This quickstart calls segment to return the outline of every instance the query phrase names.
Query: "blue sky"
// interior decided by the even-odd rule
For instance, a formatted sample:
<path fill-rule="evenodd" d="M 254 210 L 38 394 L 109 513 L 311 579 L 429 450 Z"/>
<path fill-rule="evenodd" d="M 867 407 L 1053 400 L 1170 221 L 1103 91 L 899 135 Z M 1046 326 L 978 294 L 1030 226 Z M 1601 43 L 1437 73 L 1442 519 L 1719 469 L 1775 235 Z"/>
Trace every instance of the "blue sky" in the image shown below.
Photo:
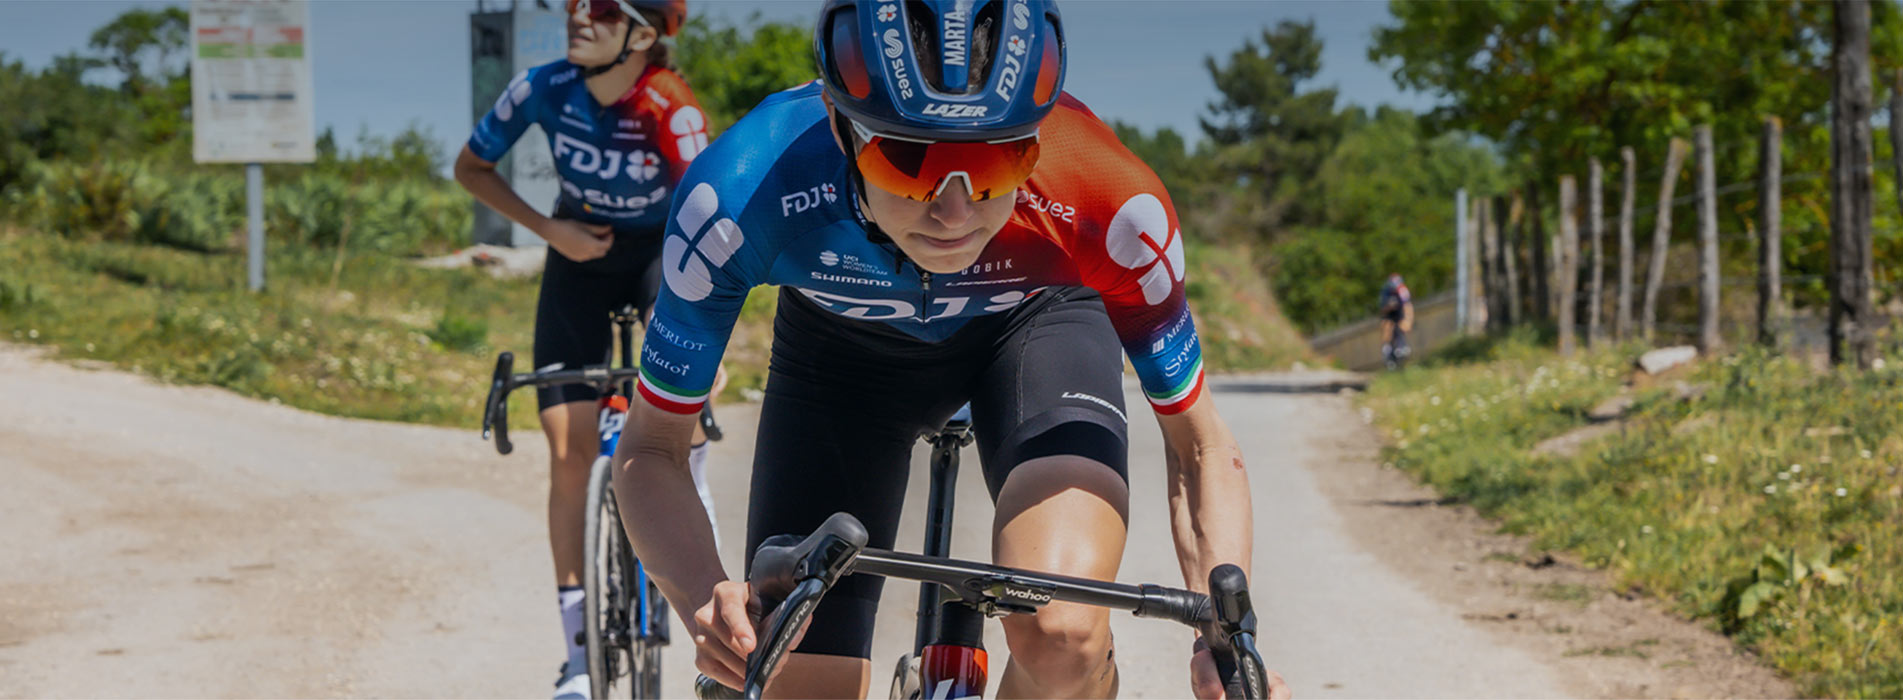
<path fill-rule="evenodd" d="M 1267 2 L 1256 0 L 1076 0 L 1062 4 L 1068 29 L 1071 66 L 1066 87 L 1101 116 L 1151 128 L 1170 125 L 1193 140 L 1200 135 L 1196 118 L 1217 94 L 1202 64 L 1206 55 L 1224 56 L 1281 19 L 1313 19 L 1325 44 L 1320 84 L 1337 86 L 1344 102 L 1370 106 L 1388 104 L 1421 111 L 1433 105 L 1429 96 L 1399 91 L 1386 69 L 1366 59 L 1372 29 L 1389 19 L 1385 2 L 1350 0 L 1339 2 Z M 360 128 L 388 136 L 412 122 L 431 128 L 448 152 L 467 137 L 471 124 L 468 67 L 468 15 L 476 6 L 474 0 L 314 0 L 310 28 L 318 126 L 333 126 L 343 143 L 352 143 Z M 57 55 L 84 48 L 89 33 L 126 9 L 183 3 L 125 0 L 0 0 L 0 55 L 41 68 Z M 818 3 L 810 0 L 693 0 L 691 11 L 741 20 L 758 11 L 764 19 L 808 24 Z"/>

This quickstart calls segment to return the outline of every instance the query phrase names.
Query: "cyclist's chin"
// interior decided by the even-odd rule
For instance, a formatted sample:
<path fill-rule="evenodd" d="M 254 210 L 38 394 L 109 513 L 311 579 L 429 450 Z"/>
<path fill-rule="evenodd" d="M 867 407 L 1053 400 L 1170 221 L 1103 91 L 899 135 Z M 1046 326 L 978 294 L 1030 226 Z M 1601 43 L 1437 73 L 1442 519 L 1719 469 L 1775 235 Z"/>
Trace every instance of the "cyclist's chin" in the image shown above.
<path fill-rule="evenodd" d="M 948 274 L 962 271 L 972 266 L 982 254 L 993 233 L 977 230 L 959 238 L 928 237 L 921 234 L 906 234 L 903 238 L 905 244 L 900 246 L 906 254 L 920 269 L 935 274 Z"/>

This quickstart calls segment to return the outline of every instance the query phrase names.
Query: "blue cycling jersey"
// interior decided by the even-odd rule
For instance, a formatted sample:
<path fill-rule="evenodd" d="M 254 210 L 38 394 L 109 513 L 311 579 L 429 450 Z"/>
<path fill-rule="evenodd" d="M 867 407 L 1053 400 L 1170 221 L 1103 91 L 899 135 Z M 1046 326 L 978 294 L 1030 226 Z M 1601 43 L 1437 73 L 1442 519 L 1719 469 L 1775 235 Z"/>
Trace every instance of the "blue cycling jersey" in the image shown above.
<path fill-rule="evenodd" d="M 558 209 L 585 222 L 625 228 L 659 228 L 665 216 L 671 186 L 685 173 L 688 163 L 707 146 L 705 118 L 680 76 L 669 70 L 651 65 L 625 95 L 609 106 L 601 106 L 587 88 L 579 67 L 563 59 L 527 70 L 515 77 L 476 127 L 466 145 L 477 156 L 492 163 L 501 159 L 531 124 L 540 125 L 549 142 L 562 192 Z"/>
<path fill-rule="evenodd" d="M 661 255 L 665 283 L 642 347 L 641 394 L 658 407 L 683 413 L 699 410 L 748 290 L 759 284 L 786 285 L 842 317 L 883 323 L 925 341 L 943 341 L 974 317 L 1010 310 L 1050 286 L 1084 285 L 1097 290 L 1153 406 L 1162 414 L 1184 411 L 1200 393 L 1203 373 L 1200 348 L 1186 301 L 1182 235 L 1166 193 L 1151 171 L 1119 144 L 1112 131 L 1067 94 L 1040 128 L 1041 157 L 1033 176 L 1020 188 L 1011 221 L 989 242 L 974 266 L 956 273 L 935 275 L 919 269 L 885 239 L 873 240 L 849 199 L 845 157 L 830 131 L 817 83 L 770 96 L 718 140 L 690 169 L 673 206 Z"/>

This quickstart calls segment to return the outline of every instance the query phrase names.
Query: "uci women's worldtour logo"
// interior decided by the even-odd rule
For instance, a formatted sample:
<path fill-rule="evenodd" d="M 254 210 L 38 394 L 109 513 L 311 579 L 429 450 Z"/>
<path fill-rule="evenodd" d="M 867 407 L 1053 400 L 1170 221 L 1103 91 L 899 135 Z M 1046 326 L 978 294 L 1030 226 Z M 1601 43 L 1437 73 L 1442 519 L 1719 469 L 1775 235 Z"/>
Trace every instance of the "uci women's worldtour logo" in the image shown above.
<path fill-rule="evenodd" d="M 1146 303 L 1153 307 L 1165 300 L 1184 276 L 1184 256 L 1180 230 L 1170 230 L 1168 211 L 1158 197 L 1143 192 L 1127 200 L 1116 213 L 1105 232 L 1105 244 L 1110 258 L 1122 267 L 1134 270 L 1147 268 L 1139 280 Z"/>
<path fill-rule="evenodd" d="M 719 210 L 718 194 L 710 184 L 700 183 L 683 201 L 676 217 L 677 231 L 664 240 L 663 255 L 664 278 L 670 291 L 685 301 L 693 302 L 705 299 L 713 290 L 712 274 L 714 269 L 724 266 L 744 243 L 744 234 L 730 217 L 708 223 Z"/>

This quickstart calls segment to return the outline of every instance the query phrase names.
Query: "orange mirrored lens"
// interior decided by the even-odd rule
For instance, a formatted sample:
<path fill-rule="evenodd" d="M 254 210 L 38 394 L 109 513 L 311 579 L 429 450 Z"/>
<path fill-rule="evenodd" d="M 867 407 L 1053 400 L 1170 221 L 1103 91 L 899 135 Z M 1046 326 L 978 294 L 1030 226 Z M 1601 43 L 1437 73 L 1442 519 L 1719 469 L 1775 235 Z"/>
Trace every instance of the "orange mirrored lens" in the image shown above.
<path fill-rule="evenodd" d="M 1010 193 L 1027 180 L 1036 166 L 1040 146 L 1034 137 L 1002 143 L 965 142 L 944 142 L 924 143 L 874 136 L 859 152 L 857 163 L 863 177 L 868 184 L 915 201 L 932 201 L 950 178 L 961 177 L 968 181 L 974 202 Z"/>

